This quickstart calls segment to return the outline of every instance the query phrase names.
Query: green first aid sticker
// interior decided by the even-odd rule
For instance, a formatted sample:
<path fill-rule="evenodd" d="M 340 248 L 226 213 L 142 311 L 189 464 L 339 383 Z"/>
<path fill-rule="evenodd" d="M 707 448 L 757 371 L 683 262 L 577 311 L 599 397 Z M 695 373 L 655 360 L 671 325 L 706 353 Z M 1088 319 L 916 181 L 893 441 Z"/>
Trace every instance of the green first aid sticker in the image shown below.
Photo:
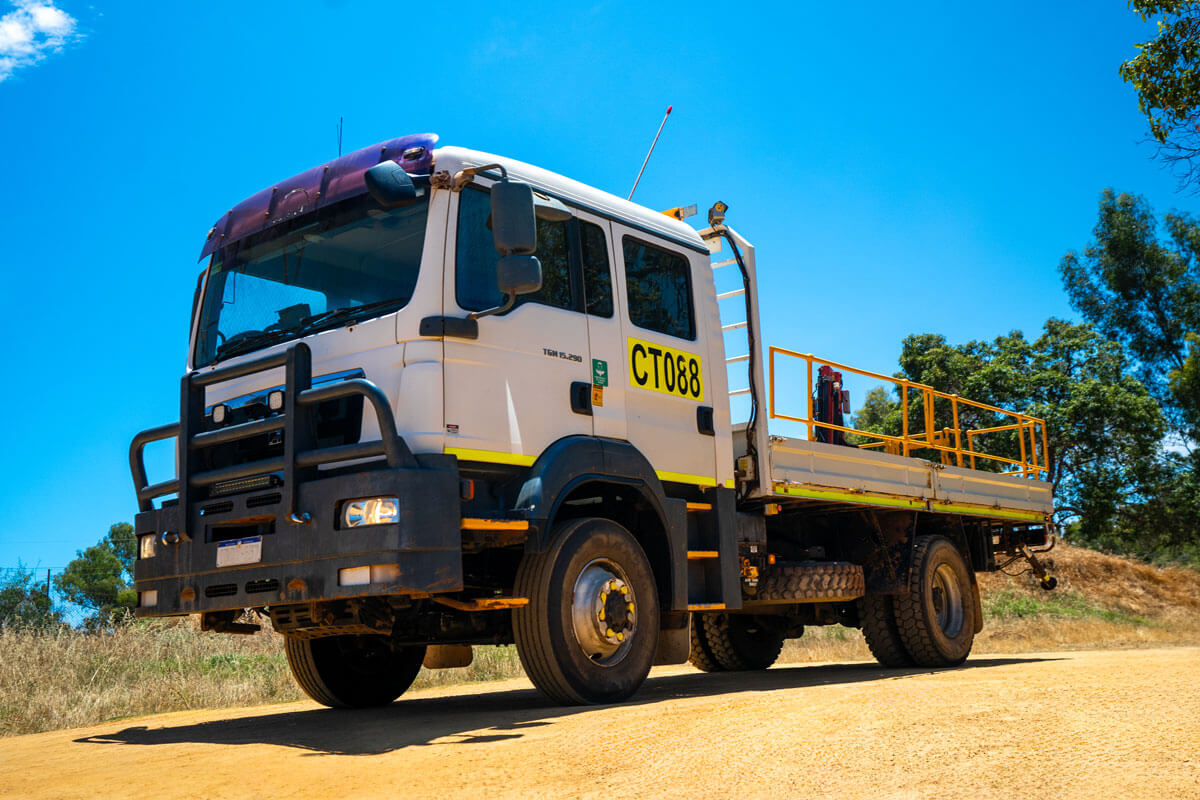
<path fill-rule="evenodd" d="M 607 387 L 609 383 L 608 378 L 608 367 L 606 361 L 598 359 L 592 359 L 592 383 L 597 386 Z"/>

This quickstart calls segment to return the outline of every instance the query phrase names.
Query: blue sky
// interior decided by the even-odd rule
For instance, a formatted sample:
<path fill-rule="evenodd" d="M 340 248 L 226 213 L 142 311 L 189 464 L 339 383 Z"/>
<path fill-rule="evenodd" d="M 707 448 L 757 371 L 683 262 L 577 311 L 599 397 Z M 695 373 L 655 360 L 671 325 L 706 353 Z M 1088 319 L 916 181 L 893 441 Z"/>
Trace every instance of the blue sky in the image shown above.
<path fill-rule="evenodd" d="M 890 373 L 904 335 L 933 330 L 957 342 L 1021 329 L 1033 336 L 1050 315 L 1071 316 L 1055 270 L 1061 255 L 1089 241 L 1103 187 L 1143 193 L 1160 212 L 1195 204 L 1154 161 L 1132 91 L 1117 77 L 1117 66 L 1154 32 L 1117 1 L 968 4 L 823 3 L 749 4 L 452 4 L 328 2 L 0 2 L 0 143 L 5 181 L 0 196 L 0 259 L 6 286 L 0 294 L 0 418 L 8 427 L 0 470 L 0 566 L 58 567 L 136 510 L 125 455 L 135 431 L 176 419 L 190 303 L 203 236 L 218 215 L 255 190 L 336 155 L 336 120 L 344 116 L 346 151 L 411 132 L 437 131 L 444 142 L 509 155 L 625 195 L 668 103 L 675 107 L 636 196 L 651 207 L 728 202 L 728 222 L 758 247 L 765 341 Z"/>

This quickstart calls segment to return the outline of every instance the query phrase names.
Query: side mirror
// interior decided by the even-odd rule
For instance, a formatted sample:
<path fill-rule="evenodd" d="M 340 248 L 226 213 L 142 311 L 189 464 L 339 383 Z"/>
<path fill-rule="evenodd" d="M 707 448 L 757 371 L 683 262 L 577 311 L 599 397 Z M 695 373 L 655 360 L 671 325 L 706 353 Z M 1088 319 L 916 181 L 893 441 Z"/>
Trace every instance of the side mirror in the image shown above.
<path fill-rule="evenodd" d="M 535 256 L 509 255 L 500 258 L 497 265 L 497 283 L 500 290 L 504 294 L 514 296 L 536 292 L 542 287 L 542 272 L 539 260 Z"/>
<path fill-rule="evenodd" d="M 364 174 L 364 180 L 370 195 L 382 205 L 389 208 L 399 207 L 412 202 L 418 197 L 418 192 L 411 178 L 395 161 L 386 160 L 368 169 Z"/>
<path fill-rule="evenodd" d="M 502 169 L 502 179 L 491 186 L 490 210 L 494 245 L 501 256 L 497 264 L 497 286 L 505 296 L 504 303 L 497 307 L 471 313 L 468 318 L 474 319 L 506 312 L 514 306 L 517 296 L 538 291 L 542 284 L 541 262 L 533 255 L 537 248 L 537 223 L 533 190 L 528 184 L 509 180 Z"/>
<path fill-rule="evenodd" d="M 536 222 L 533 189 L 527 184 L 504 179 L 494 184 L 491 190 L 491 215 L 494 244 L 501 256 L 516 255 L 530 255 L 537 250 Z"/>

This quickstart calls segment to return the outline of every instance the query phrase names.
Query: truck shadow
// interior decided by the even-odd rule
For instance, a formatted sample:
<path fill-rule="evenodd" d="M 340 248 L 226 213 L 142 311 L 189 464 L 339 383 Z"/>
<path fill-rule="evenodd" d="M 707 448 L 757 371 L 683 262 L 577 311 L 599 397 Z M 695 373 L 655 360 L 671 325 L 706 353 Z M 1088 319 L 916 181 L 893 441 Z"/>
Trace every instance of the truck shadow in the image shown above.
<path fill-rule="evenodd" d="M 195 724 L 149 728 L 142 725 L 76 739 L 76 743 L 132 745 L 207 744 L 231 745 L 266 744 L 297 748 L 324 755 L 378 755 L 413 746 L 437 744 L 477 744 L 522 738 L 524 729 L 549 725 L 558 719 L 594 713 L 619 706 L 556 707 L 533 688 L 486 693 L 401 700 L 384 708 L 361 710 L 304 709 Z M 898 680 L 917 675 L 1059 660 L 1042 657 L 977 658 L 951 670 L 886 669 L 864 664 L 777 667 L 761 672 L 721 673 L 689 673 L 650 678 L 633 698 L 621 706 L 653 704 L 666 701 L 747 692 L 772 691 L 883 680 Z"/>

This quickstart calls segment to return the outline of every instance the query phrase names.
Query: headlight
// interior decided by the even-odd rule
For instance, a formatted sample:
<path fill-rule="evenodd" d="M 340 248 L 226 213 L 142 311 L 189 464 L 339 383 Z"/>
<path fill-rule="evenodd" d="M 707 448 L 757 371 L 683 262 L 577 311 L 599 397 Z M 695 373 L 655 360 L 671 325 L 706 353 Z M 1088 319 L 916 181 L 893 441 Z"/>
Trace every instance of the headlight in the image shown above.
<path fill-rule="evenodd" d="M 144 535 L 139 537 L 139 546 L 138 555 L 139 559 L 147 559 L 156 556 L 156 544 L 155 537 L 152 533 L 151 535 Z"/>
<path fill-rule="evenodd" d="M 395 523 L 399 517 L 399 503 L 397 497 L 377 497 L 347 501 L 343 509 L 342 520 L 344 528 Z"/>

